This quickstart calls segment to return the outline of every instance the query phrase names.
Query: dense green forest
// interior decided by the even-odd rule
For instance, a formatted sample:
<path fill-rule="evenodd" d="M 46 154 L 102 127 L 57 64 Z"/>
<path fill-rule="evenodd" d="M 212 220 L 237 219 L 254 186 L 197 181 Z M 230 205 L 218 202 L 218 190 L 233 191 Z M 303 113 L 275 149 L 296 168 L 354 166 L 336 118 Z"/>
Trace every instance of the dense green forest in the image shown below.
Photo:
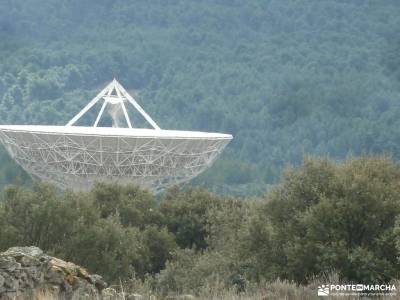
<path fill-rule="evenodd" d="M 54 187 L 41 184 L 32 189 L 14 186 L 4 190 L 4 201 L 0 202 L 0 252 L 13 245 L 35 245 L 56 256 L 84 265 L 91 271 L 103 275 L 110 284 L 122 284 L 138 292 L 138 286 L 150 293 L 164 296 L 171 293 L 189 293 L 200 295 L 210 289 L 214 296 L 229 290 L 248 293 L 253 289 L 263 290 L 263 297 L 241 299 L 311 299 L 311 296 L 296 298 L 293 290 L 287 298 L 282 296 L 269 297 L 267 293 L 274 293 L 277 287 L 265 285 L 279 278 L 297 284 L 309 284 L 319 277 L 323 283 L 358 282 L 369 284 L 388 283 L 400 279 L 400 264 L 398 257 L 400 250 L 400 164 L 384 157 L 361 157 L 338 164 L 329 160 L 308 158 L 300 168 L 287 170 L 279 183 L 261 199 L 240 199 L 212 194 L 204 190 L 192 189 L 181 191 L 175 188 L 168 191 L 160 201 L 148 192 L 133 186 L 119 186 L 99 183 L 90 193 L 71 192 L 58 193 Z M 316 298 L 316 285 L 310 294 Z M 301 287 L 293 286 L 294 290 L 300 291 Z"/>
<path fill-rule="evenodd" d="M 375 153 L 391 153 L 395 159 L 400 157 L 400 39 L 397 32 L 400 27 L 400 2 L 393 0 L 382 1 L 300 0 L 294 1 L 184 0 L 149 1 L 99 0 L 2 0 L 0 7 L 0 124 L 64 124 L 114 76 L 137 96 L 138 100 L 162 128 L 215 131 L 234 134 L 234 139 L 214 167 L 195 180 L 194 184 L 206 186 L 215 191 L 234 194 L 262 194 L 269 184 L 276 182 L 283 166 L 287 164 L 298 165 L 307 153 L 342 159 L 350 154 Z M 0 184 L 26 181 L 26 176 L 1 149 Z"/>

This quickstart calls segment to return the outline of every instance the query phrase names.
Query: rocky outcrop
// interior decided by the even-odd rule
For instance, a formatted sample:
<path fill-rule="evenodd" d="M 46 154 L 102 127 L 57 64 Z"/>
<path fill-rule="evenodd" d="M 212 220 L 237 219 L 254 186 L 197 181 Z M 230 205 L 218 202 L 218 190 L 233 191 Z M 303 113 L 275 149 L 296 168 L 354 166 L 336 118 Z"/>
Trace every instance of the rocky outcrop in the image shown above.
<path fill-rule="evenodd" d="M 30 299 L 30 295 L 40 290 L 45 290 L 62 299 L 72 300 L 79 299 L 102 299 L 102 292 L 107 286 L 101 276 L 89 274 L 85 269 L 79 266 L 45 254 L 42 250 L 36 247 L 13 247 L 4 252 L 0 253 L 0 299 L 12 299 L 16 297 Z"/>

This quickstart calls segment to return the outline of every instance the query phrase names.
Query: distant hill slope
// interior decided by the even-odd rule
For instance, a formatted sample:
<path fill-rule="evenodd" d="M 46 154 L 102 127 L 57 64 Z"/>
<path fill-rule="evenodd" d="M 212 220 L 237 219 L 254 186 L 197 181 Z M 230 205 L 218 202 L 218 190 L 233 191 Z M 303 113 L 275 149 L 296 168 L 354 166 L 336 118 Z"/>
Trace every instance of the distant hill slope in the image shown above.
<path fill-rule="evenodd" d="M 22 0 L 5 0 L 0 5 L 0 123 L 63 124 L 107 82 L 115 76 L 126 86 L 138 92 L 138 100 L 163 128 L 218 131 L 234 134 L 235 139 L 215 166 L 196 180 L 195 184 L 204 184 L 215 190 L 243 194 L 263 192 L 266 184 L 274 182 L 285 164 L 298 164 L 307 153 L 343 158 L 349 154 L 391 152 L 397 159 L 400 155 L 400 39 L 397 34 L 400 23 L 400 5 L 398 1 L 279 1 L 241 1 L 237 0 L 201 1 L 132 1 L 90 0 L 86 1 Z M 2 184 L 14 181 L 15 165 L 3 164 L 0 179 Z"/>

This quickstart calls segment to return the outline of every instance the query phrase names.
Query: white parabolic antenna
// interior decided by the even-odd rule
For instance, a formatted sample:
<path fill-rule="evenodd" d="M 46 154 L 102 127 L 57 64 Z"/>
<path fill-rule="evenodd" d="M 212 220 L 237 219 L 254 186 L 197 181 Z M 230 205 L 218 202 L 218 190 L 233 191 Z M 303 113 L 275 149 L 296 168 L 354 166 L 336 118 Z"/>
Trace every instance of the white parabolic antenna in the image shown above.
<path fill-rule="evenodd" d="M 210 166 L 233 137 L 228 134 L 188 131 L 162 130 L 125 89 L 114 79 L 91 101 L 74 117 L 64 126 L 14 125 L 0 125 L 0 139 L 9 153 L 27 172 L 36 176 L 45 181 L 51 182 L 63 189 L 68 188 L 82 190 L 89 190 L 95 181 L 117 182 L 122 184 L 135 183 L 145 188 L 158 192 L 169 186 L 190 180 Z M 101 107 L 93 126 L 75 126 L 76 122 L 90 110 L 95 108 L 97 103 L 101 103 Z M 127 108 L 132 106 L 136 109 L 152 128 L 135 128 L 128 114 Z M 109 112 L 112 119 L 112 127 L 100 127 L 99 125 L 105 111 Z"/>

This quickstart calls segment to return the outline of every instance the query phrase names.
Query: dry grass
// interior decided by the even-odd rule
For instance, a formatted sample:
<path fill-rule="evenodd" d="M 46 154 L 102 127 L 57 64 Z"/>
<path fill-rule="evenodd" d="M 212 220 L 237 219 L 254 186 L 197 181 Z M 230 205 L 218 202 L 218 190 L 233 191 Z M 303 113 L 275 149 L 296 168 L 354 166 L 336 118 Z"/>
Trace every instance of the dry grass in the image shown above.
<path fill-rule="evenodd" d="M 143 282 L 139 280 L 134 280 L 128 284 L 120 284 L 114 288 L 119 291 L 118 295 L 113 299 L 118 300 L 124 300 L 128 298 L 125 295 L 132 293 L 141 294 L 144 300 L 189 300 L 193 299 L 200 300 L 276 300 L 316 300 L 321 298 L 317 296 L 317 291 L 318 285 L 329 283 L 339 283 L 338 276 L 334 274 L 321 278 L 317 278 L 306 285 L 300 285 L 284 280 L 276 280 L 272 282 L 266 282 L 258 284 L 247 283 L 247 288 L 245 293 L 239 293 L 233 288 L 227 289 L 223 282 L 218 280 L 206 284 L 202 286 L 196 297 L 190 296 L 190 291 L 186 291 L 188 295 L 177 295 L 172 293 L 168 295 L 162 295 L 151 289 L 147 281 Z M 61 300 L 63 299 L 49 290 L 37 290 L 34 294 L 10 298 L 13 300 Z M 352 300 L 361 299 L 361 297 L 349 296 L 347 297 L 327 297 L 323 299 L 341 299 Z M 400 299 L 400 294 L 394 297 L 390 297 L 390 299 Z M 398 287 L 400 282 L 393 282 Z"/>
<path fill-rule="evenodd" d="M 41 290 L 36 290 L 31 293 L 27 293 L 20 295 L 8 298 L 4 298 L 7 300 L 9 299 L 12 300 L 57 300 L 61 300 L 59 296 L 58 296 L 52 291 L 44 289 L 39 289 Z M 1 297 L 0 295 L 0 299 L 4 299 Z"/>
<path fill-rule="evenodd" d="M 59 297 L 54 295 L 52 292 L 45 290 L 40 290 L 34 294 L 34 300 L 58 300 L 59 298 Z"/>

